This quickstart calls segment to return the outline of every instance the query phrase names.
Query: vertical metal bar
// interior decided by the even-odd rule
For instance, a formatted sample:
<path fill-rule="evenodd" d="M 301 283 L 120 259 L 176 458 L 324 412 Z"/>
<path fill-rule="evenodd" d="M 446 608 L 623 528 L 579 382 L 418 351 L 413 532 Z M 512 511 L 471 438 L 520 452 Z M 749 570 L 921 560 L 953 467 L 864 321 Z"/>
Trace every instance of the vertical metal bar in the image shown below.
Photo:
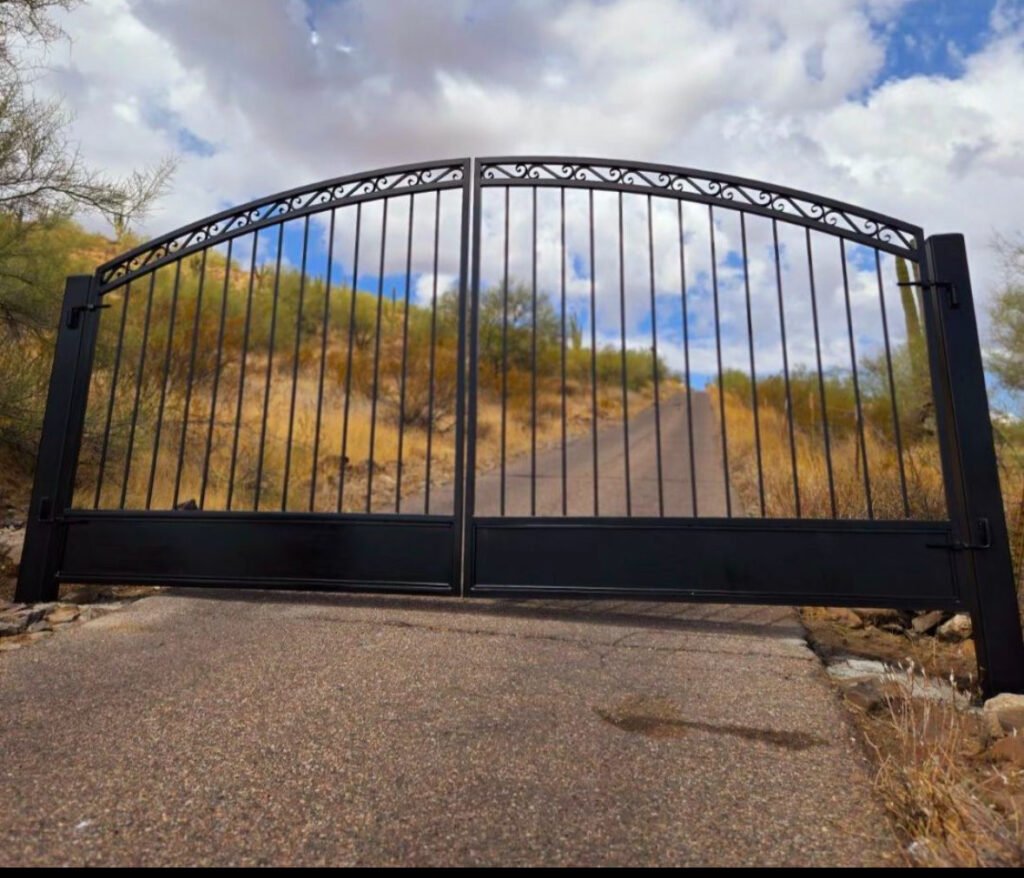
<path fill-rule="evenodd" d="M 723 466 L 727 517 L 732 518 L 727 431 L 721 338 L 721 328 L 718 284 L 716 239 L 713 206 L 709 205 L 709 223 L 711 254 L 711 263 L 714 310 L 717 365 L 718 389 L 723 460 Z"/>
<path fill-rule="evenodd" d="M 382 323 L 382 311 L 384 296 L 384 278 L 389 197 L 383 200 L 383 212 L 381 246 L 378 282 L 373 375 L 371 406 L 371 421 L 369 443 L 368 472 L 367 477 L 367 500 L 366 511 L 369 515 L 372 511 L 372 492 L 374 465 L 379 366 Z"/>
<path fill-rule="evenodd" d="M 316 494 L 324 388 L 327 354 L 327 344 L 330 328 L 330 297 L 332 282 L 334 241 L 335 237 L 336 209 L 332 209 L 330 217 L 324 300 L 324 306 L 322 316 L 322 331 L 315 428 L 309 509 L 310 513 L 314 511 Z"/>
<path fill-rule="evenodd" d="M 780 251 L 777 222 L 774 218 L 772 222 L 775 266 L 779 311 L 784 380 L 791 463 L 794 490 L 795 514 L 796 518 L 801 518 L 801 507 L 797 461 L 794 420 L 787 343 Z"/>
<path fill-rule="evenodd" d="M 567 498 L 567 428 L 566 367 L 566 254 L 565 209 L 565 187 L 560 187 L 560 210 L 561 244 L 560 252 L 561 266 L 561 423 L 561 478 L 562 512 L 563 516 L 568 515 Z"/>
<path fill-rule="evenodd" d="M 1024 693 L 1024 645 L 994 444 L 966 250 L 962 235 L 951 234 L 928 237 L 922 282 L 930 294 L 925 301 L 925 322 L 947 491 L 954 538 L 959 542 L 958 567 L 965 575 L 965 597 L 971 609 L 981 686 L 987 698 L 999 692 Z"/>
<path fill-rule="evenodd" d="M 618 194 L 618 234 L 620 297 L 621 364 L 622 382 L 622 397 L 624 440 L 624 459 L 626 510 L 627 518 L 632 516 L 629 433 L 627 346 L 626 333 L 626 307 L 624 253 L 623 210 L 623 195 L 621 190 Z"/>
<path fill-rule="evenodd" d="M 203 249 L 201 259 L 201 264 L 196 303 L 195 313 L 193 321 L 189 371 L 187 376 L 186 391 L 179 442 L 178 459 L 175 480 L 172 508 L 176 508 L 178 504 L 181 479 L 184 461 L 185 444 L 187 433 L 190 411 L 198 337 L 201 319 L 201 311 L 205 280 L 205 273 L 208 249 Z"/>
<path fill-rule="evenodd" d="M 589 188 L 589 238 L 590 260 L 590 318 L 591 340 L 591 380 L 593 480 L 594 500 L 594 517 L 599 516 L 599 473 L 598 450 L 598 415 L 597 392 L 597 337 L 596 324 L 597 320 L 596 297 L 596 272 L 594 218 L 594 190 Z"/>
<path fill-rule="evenodd" d="M 829 425 L 821 349 L 815 279 L 813 265 L 813 258 L 811 237 L 809 229 L 805 229 L 813 324 L 814 331 L 820 401 L 822 412 L 823 433 L 828 477 L 832 518 L 837 518 L 837 509 L 832 461 Z"/>
<path fill-rule="evenodd" d="M 757 376 L 755 362 L 754 335 L 749 270 L 749 263 L 745 213 L 740 213 L 746 309 L 753 410 L 755 433 L 755 443 L 759 493 L 759 505 L 761 517 L 764 518 L 766 514 L 764 482 L 758 397 Z"/>
<path fill-rule="evenodd" d="M 460 242 L 456 420 L 455 431 L 455 457 L 454 520 L 451 563 L 453 572 L 453 592 L 468 596 L 473 584 L 473 533 L 467 531 L 467 522 L 472 522 L 475 503 L 476 435 L 478 356 L 478 326 L 477 322 L 480 275 L 480 241 L 482 224 L 481 189 L 476 180 L 476 166 L 467 158 L 463 163 L 463 185 L 461 192 Z M 472 279 L 470 279 L 470 246 L 472 236 Z M 468 345 L 468 387 L 467 382 L 467 341 Z M 471 206 L 473 226 L 470 230 Z"/>
<path fill-rule="evenodd" d="M 439 190 L 436 194 L 434 225 L 434 251 L 432 289 L 431 322 L 429 362 L 428 399 L 428 431 L 426 451 L 424 514 L 430 515 L 431 472 L 434 425 L 434 388 L 436 353 L 437 307 L 439 255 L 439 239 L 441 194 Z"/>
<path fill-rule="evenodd" d="M 109 443 L 109 439 L 122 353 L 126 321 L 130 299 L 131 281 L 126 284 L 122 305 L 122 313 L 119 328 L 107 410 L 96 484 L 93 509 L 99 509 L 106 461 Z"/>
<path fill-rule="evenodd" d="M 148 343 L 152 305 L 156 272 L 151 273 L 144 321 L 143 334 L 139 355 L 139 362 L 135 378 L 135 388 L 126 453 L 119 508 L 124 509 L 127 498 L 127 492 L 137 423 L 139 404 L 141 396 L 141 388 L 144 372 L 145 360 Z"/>
<path fill-rule="evenodd" d="M 532 277 L 531 285 L 532 295 L 531 318 L 531 456 L 530 515 L 536 516 L 537 409 L 537 187 L 533 186 L 531 190 L 532 200 Z"/>
<path fill-rule="evenodd" d="M 58 597 L 57 573 L 61 566 L 64 542 L 64 526 L 58 519 L 73 501 L 75 472 L 84 424 L 99 320 L 95 311 L 86 311 L 98 301 L 96 285 L 92 276 L 74 276 L 67 279 L 45 409 L 30 507 L 27 516 L 25 542 L 20 564 L 15 599 L 20 602 L 50 601 Z"/>
<path fill-rule="evenodd" d="M 881 268 L 880 253 L 876 248 L 875 252 L 876 272 L 881 311 L 886 360 L 894 429 L 894 435 L 898 457 L 901 494 L 905 518 L 910 518 L 910 511 L 903 452 L 903 447 L 892 360 L 888 322 Z"/>
<path fill-rule="evenodd" d="M 395 510 L 398 515 L 401 511 L 401 501 L 403 460 L 406 389 L 408 354 L 408 335 L 410 300 L 411 268 L 415 201 L 415 194 L 411 194 L 409 200 L 409 222 L 407 242 L 407 251 L 403 324 L 403 330 L 399 416 L 398 460 L 397 465 Z"/>
<path fill-rule="evenodd" d="M 218 332 L 217 351 L 214 374 L 214 381 L 211 396 L 211 405 L 200 494 L 199 507 L 203 510 L 207 488 L 216 410 L 219 387 L 225 329 L 227 305 L 230 288 L 230 279 L 232 260 L 233 239 L 229 239 L 226 257 L 224 282 Z"/>
<path fill-rule="evenodd" d="M 310 219 L 307 214 L 304 223 L 303 245 L 301 260 L 299 295 L 297 309 L 295 343 L 293 357 L 292 382 L 283 484 L 281 511 L 286 511 L 288 502 L 292 447 L 297 390 L 298 373 L 302 328 L 302 322 L 307 266 L 309 227 Z"/>
<path fill-rule="evenodd" d="M 688 299 L 686 285 L 685 241 L 682 200 L 677 202 L 681 282 L 682 326 L 684 345 L 684 359 L 686 394 L 689 468 L 690 473 L 692 516 L 698 518 L 698 496 L 696 478 L 692 399 L 692 391 L 688 325 Z"/>
<path fill-rule="evenodd" d="M 275 344 L 276 328 L 284 234 L 284 223 L 280 223 L 279 228 L 279 233 L 271 314 L 271 319 L 268 343 L 268 355 L 265 384 L 255 490 L 254 509 L 258 511 L 262 485 L 265 446 L 273 370 L 273 357 Z"/>
<path fill-rule="evenodd" d="M 348 331 L 347 361 L 345 383 L 345 399 L 343 411 L 343 421 L 340 459 L 339 488 L 337 511 L 339 515 L 343 510 L 343 501 L 348 459 L 347 454 L 348 431 L 351 393 L 351 383 L 358 280 L 359 250 L 361 227 L 362 201 L 356 205 L 356 217 L 351 295 Z"/>
<path fill-rule="evenodd" d="M 226 505 L 226 509 L 230 512 L 232 505 L 240 428 L 243 412 L 244 394 L 253 297 L 253 291 L 256 269 L 259 229 L 253 233 L 252 250 L 242 348 L 240 363 L 239 386 L 234 428 Z"/>
<path fill-rule="evenodd" d="M 163 416 L 165 405 L 175 324 L 181 272 L 181 259 L 175 262 L 175 275 L 172 294 L 172 299 L 164 361 L 159 404 L 155 431 L 154 442 L 145 507 L 149 511 L 152 502 L 162 429 Z M 124 488 L 128 487 L 126 480 Z"/>
<path fill-rule="evenodd" d="M 865 439 L 864 426 L 856 355 L 856 351 L 846 257 L 845 240 L 839 238 L 842 266 L 845 304 L 851 359 L 852 377 L 855 396 L 855 408 L 863 470 L 863 477 L 867 511 L 869 520 L 874 518 L 871 488 Z"/>
<path fill-rule="evenodd" d="M 659 517 L 664 517 L 664 505 L 661 426 L 660 413 L 659 368 L 657 334 L 656 287 L 653 230 L 652 205 L 652 196 L 648 193 L 647 200 L 649 251 L 650 289 L 651 303 L 653 375 L 654 391 L 655 426 L 658 490 Z"/>
<path fill-rule="evenodd" d="M 499 508 L 501 517 L 505 516 L 506 507 L 507 411 L 507 381 L 508 375 L 507 352 L 508 326 L 509 245 L 510 186 L 504 187 L 505 197 L 504 238 L 504 266 L 502 296 L 502 332 L 501 419 Z"/>

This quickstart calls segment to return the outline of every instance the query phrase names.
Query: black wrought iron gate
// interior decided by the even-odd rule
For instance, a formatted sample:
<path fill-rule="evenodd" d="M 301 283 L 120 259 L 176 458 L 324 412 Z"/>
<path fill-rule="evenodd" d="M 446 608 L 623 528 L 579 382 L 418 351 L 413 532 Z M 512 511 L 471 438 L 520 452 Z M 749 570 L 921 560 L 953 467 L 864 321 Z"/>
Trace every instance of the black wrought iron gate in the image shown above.
<path fill-rule="evenodd" d="M 517 157 L 423 163 L 332 180 L 229 210 L 138 247 L 67 285 L 17 595 L 23 600 L 51 598 L 62 582 L 381 590 L 520 597 L 540 595 L 965 609 L 973 615 L 981 670 L 988 688 L 1024 690 L 1024 656 L 963 238 L 954 234 L 926 238 L 917 226 L 817 196 L 755 181 L 673 167 L 603 160 Z"/>

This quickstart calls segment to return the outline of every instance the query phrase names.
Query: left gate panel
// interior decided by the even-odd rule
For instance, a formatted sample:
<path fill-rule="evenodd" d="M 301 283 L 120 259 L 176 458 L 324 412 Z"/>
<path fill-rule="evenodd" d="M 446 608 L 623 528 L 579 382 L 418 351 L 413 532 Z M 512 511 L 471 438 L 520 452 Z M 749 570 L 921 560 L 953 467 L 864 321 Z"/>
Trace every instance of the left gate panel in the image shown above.
<path fill-rule="evenodd" d="M 469 160 L 455 159 L 355 174 L 285 192 L 224 211 L 142 245 L 102 265 L 91 282 L 91 308 L 79 317 L 93 341 L 94 357 L 74 374 L 82 416 L 49 438 L 64 451 L 60 490 L 47 486 L 52 525 L 43 591 L 52 594 L 56 582 L 135 582 L 450 590 L 455 588 L 459 394 L 460 296 Z"/>

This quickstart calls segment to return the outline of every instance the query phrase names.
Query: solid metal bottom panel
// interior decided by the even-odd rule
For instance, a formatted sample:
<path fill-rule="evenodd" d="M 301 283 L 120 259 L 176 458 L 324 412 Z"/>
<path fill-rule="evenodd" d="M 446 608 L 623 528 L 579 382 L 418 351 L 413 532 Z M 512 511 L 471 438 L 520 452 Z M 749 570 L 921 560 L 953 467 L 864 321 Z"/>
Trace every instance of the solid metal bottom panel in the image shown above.
<path fill-rule="evenodd" d="M 230 585 L 257 588 L 282 588 L 418 591 L 450 593 L 455 589 L 453 540 L 455 527 L 449 517 L 345 516 L 256 513 L 137 513 L 71 512 L 66 517 L 66 542 L 59 577 L 65 583 L 200 585 Z"/>
<path fill-rule="evenodd" d="M 471 528 L 470 592 L 480 596 L 539 596 L 652 598 L 757 603 L 951 608 L 961 605 L 948 524 L 939 522 L 744 521 L 723 519 L 487 519 L 474 519 Z"/>

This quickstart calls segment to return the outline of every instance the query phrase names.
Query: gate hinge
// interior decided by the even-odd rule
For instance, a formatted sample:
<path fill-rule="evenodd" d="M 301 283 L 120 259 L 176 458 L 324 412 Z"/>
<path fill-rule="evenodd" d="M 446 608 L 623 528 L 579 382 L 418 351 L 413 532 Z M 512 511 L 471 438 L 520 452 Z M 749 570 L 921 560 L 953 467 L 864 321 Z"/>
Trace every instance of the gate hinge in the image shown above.
<path fill-rule="evenodd" d="M 977 527 L 980 541 L 975 543 L 952 539 L 948 542 L 940 544 L 928 544 L 927 548 L 940 548 L 955 552 L 964 551 L 978 551 L 990 549 L 992 545 L 989 518 L 978 518 Z"/>
<path fill-rule="evenodd" d="M 80 323 L 80 315 L 84 312 L 91 313 L 102 309 L 106 309 L 112 306 L 108 304 L 103 304 L 94 303 L 86 305 L 72 307 L 69 311 L 66 323 L 67 329 L 77 329 Z"/>
<path fill-rule="evenodd" d="M 950 296 L 950 308 L 958 308 L 960 304 L 955 285 L 951 282 L 935 281 L 928 282 L 916 281 L 899 281 L 896 286 L 903 287 L 917 287 L 923 290 L 930 289 L 948 289 Z"/>

